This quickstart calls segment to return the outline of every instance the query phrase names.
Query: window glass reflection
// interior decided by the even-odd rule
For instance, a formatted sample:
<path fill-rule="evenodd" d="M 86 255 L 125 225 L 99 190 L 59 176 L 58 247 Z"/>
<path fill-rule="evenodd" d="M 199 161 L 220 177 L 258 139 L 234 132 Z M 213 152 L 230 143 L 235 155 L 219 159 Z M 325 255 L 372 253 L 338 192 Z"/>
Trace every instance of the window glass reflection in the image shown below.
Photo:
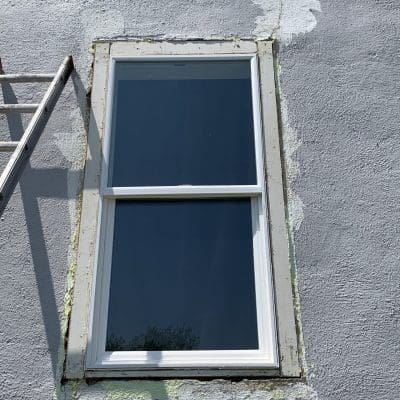
<path fill-rule="evenodd" d="M 142 62 L 117 62 L 115 70 L 114 99 L 112 121 L 112 141 L 110 161 L 109 186 L 116 186 L 231 185 L 256 184 L 256 173 L 251 89 L 250 64 L 248 60 L 231 61 Z"/>
<path fill-rule="evenodd" d="M 157 350 L 231 350 L 258 349 L 258 343 L 254 275 L 251 212 L 251 199 L 185 200 L 143 201 L 117 200 L 116 204 L 106 350 L 110 351 Z"/>

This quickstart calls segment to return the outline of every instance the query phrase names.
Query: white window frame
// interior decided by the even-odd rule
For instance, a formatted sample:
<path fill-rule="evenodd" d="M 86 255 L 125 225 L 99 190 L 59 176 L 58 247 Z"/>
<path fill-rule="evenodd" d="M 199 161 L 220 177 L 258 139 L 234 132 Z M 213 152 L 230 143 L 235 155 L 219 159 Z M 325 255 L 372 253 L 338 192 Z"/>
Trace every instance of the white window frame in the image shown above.
<path fill-rule="evenodd" d="M 100 190 L 102 215 L 100 219 L 97 259 L 97 284 L 94 290 L 92 321 L 89 331 L 89 339 L 90 345 L 87 363 L 87 368 L 117 368 L 124 369 L 145 367 L 168 368 L 199 367 L 242 367 L 246 366 L 267 367 L 277 368 L 276 338 L 271 269 L 268 257 L 269 252 L 266 226 L 265 181 L 263 166 L 259 84 L 258 79 L 257 54 L 246 54 L 217 56 L 213 54 L 192 56 L 165 56 L 111 57 L 110 61 L 103 165 Z M 115 203 L 116 199 L 157 198 L 228 198 L 245 196 L 251 198 L 255 287 L 259 350 L 253 350 L 140 351 L 123 351 L 105 352 L 111 269 L 112 235 L 113 231 Z M 112 117 L 114 102 L 115 65 L 119 62 L 163 62 L 172 60 L 181 62 L 194 61 L 224 61 L 247 60 L 251 68 L 251 77 L 257 185 L 176 186 L 122 187 L 108 187 L 110 148 L 113 121 Z"/>
<path fill-rule="evenodd" d="M 281 176 L 276 177 L 277 170 L 281 175 L 275 100 L 273 88 L 273 76 L 267 82 L 272 93 L 264 97 L 263 78 L 260 85 L 258 67 L 264 74 L 266 69 L 271 73 L 272 53 L 270 42 L 237 41 L 233 42 L 174 43 L 166 42 L 129 42 L 99 43 L 96 50 L 95 71 L 92 96 L 99 95 L 99 101 L 93 103 L 89 135 L 88 159 L 85 174 L 77 274 L 83 281 L 76 282 L 74 297 L 76 304 L 72 311 L 68 345 L 66 376 L 72 378 L 87 376 L 169 376 L 228 375 L 299 376 L 300 371 L 297 354 L 297 339 L 293 313 L 288 251 L 276 255 L 270 248 L 278 240 L 279 253 L 287 244 L 284 215 Z M 115 199 L 126 198 L 234 198 L 240 196 L 251 197 L 258 330 L 260 350 L 239 350 L 136 352 L 105 352 L 107 310 L 111 265 L 111 252 Z M 257 185 L 137 187 L 108 187 L 108 157 L 110 145 L 114 66 L 117 61 L 164 61 L 177 59 L 185 61 L 194 60 L 249 60 L 251 67 L 252 94 L 255 138 Z M 267 193 L 265 180 L 269 181 L 271 171 L 278 182 L 278 197 L 271 195 L 271 184 Z M 272 119 L 273 135 L 268 137 L 262 123 L 262 114 L 265 119 L 267 114 Z M 279 272 L 270 265 L 276 258 L 281 258 L 286 256 L 285 270 Z M 267 221 L 279 220 L 278 230 L 284 229 L 283 235 L 273 231 Z M 271 201 L 278 204 L 280 213 L 271 212 Z M 274 100 L 272 105 L 264 103 L 266 98 Z M 274 145 L 272 149 L 267 146 L 272 139 Z M 285 295 L 280 291 L 290 289 Z M 98 172 L 101 163 L 101 179 Z"/>

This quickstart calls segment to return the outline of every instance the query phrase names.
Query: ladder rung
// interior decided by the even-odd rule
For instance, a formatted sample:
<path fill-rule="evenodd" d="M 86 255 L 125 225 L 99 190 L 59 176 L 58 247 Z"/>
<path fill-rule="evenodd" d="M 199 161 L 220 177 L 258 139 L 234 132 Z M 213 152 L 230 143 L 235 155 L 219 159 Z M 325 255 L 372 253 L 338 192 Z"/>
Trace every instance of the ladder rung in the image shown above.
<path fill-rule="evenodd" d="M 56 74 L 2 74 L 4 75 L 0 75 L 0 83 L 14 83 L 35 82 L 48 82 L 53 80 L 55 75 Z"/>
<path fill-rule="evenodd" d="M 39 106 L 35 104 L 26 105 L 14 104 L 10 105 L 6 104 L 1 105 L 0 110 L 7 112 L 15 110 L 28 112 L 37 110 L 36 111 L 20 140 L 15 150 L 10 157 L 9 160 L 0 177 L 0 216 L 1 216 L 11 196 L 21 174 L 40 137 L 63 89 L 70 75 L 74 68 L 72 57 L 68 55 L 60 66 L 54 78 L 48 88 Z"/>
<path fill-rule="evenodd" d="M 33 113 L 35 112 L 39 105 L 40 104 L 0 104 L 0 113 L 18 112 L 23 113 Z"/>
<path fill-rule="evenodd" d="M 3 152 L 10 152 L 14 151 L 17 146 L 19 142 L 17 141 L 12 141 L 8 142 L 0 141 L 0 151 Z"/>

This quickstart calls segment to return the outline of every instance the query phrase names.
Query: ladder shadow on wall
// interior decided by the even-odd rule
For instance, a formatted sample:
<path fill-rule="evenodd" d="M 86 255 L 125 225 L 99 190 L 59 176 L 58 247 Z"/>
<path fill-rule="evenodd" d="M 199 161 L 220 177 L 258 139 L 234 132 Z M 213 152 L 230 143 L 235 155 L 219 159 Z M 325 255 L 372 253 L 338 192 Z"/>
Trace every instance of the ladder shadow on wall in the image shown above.
<path fill-rule="evenodd" d="M 66 167 L 46 168 L 42 169 L 33 167 L 29 159 L 19 182 L 20 193 L 24 212 L 32 260 L 43 321 L 54 381 L 59 382 L 62 372 L 62 360 L 59 360 L 59 351 L 62 344 L 60 314 L 57 305 L 57 300 L 52 277 L 52 272 L 49 254 L 46 244 L 45 233 L 40 213 L 39 198 L 63 199 L 67 200 L 71 198 L 76 199 L 81 189 L 82 175 L 82 170 L 71 171 Z M 88 106 L 85 88 L 77 73 L 74 71 L 71 77 L 73 81 L 73 89 L 76 93 L 79 109 L 87 132 L 88 114 Z M 20 113 L 7 113 L 6 122 L 8 126 L 11 141 L 19 141 L 24 132 L 23 118 Z M 17 97 L 11 85 L 7 83 L 0 83 L 2 91 L 4 103 L 14 104 L 18 103 Z M 76 193 L 68 193 L 68 180 L 77 183 Z M 64 299 L 58 299 L 60 303 Z"/>

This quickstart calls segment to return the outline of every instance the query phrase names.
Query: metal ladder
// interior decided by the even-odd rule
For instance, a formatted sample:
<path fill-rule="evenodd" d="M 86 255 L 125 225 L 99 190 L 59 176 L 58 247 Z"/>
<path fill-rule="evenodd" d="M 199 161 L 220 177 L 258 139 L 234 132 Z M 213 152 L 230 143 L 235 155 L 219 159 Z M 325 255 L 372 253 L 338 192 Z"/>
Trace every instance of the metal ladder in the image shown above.
<path fill-rule="evenodd" d="M 28 161 L 41 135 L 52 112 L 63 89 L 70 75 L 74 68 L 72 56 L 67 56 L 59 68 L 56 74 L 4 74 L 2 70 L 1 59 L 0 62 L 0 85 L 4 83 L 50 82 L 51 82 L 42 100 L 39 104 L 0 104 L 0 113 L 8 113 L 12 112 L 27 113 L 34 113 L 32 118 L 24 133 L 19 141 L 4 142 L 0 141 L 0 152 L 13 152 L 5 168 L 0 176 L 0 216 L 1 216 Z"/>

